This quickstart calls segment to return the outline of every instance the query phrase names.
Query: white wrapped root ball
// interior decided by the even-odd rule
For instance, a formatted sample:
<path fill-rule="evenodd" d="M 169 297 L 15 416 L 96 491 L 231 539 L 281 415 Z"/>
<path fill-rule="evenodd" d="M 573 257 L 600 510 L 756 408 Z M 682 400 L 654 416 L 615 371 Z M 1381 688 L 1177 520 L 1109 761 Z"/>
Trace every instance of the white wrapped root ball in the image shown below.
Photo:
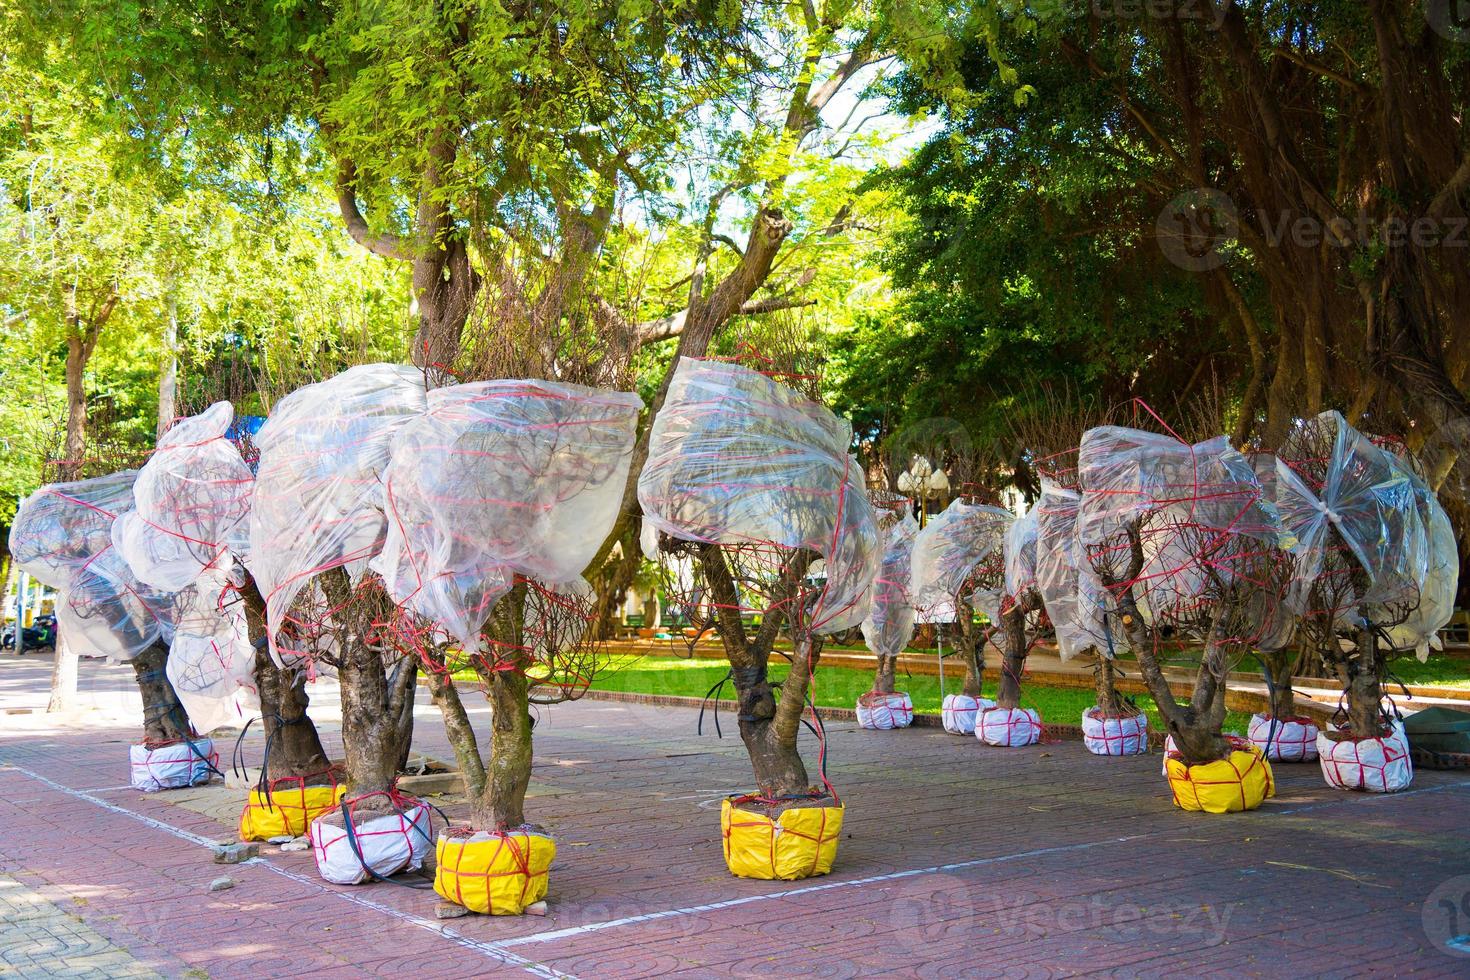
<path fill-rule="evenodd" d="M 212 772 L 217 769 L 218 757 L 209 738 L 196 738 L 151 748 L 146 743 L 129 746 L 130 782 L 133 788 L 149 793 L 163 790 L 182 788 L 208 783 Z"/>
<path fill-rule="evenodd" d="M 1273 718 L 1264 714 L 1258 713 L 1253 715 L 1248 730 L 1248 738 L 1270 761 L 1311 762 L 1318 758 L 1317 741 L 1320 731 L 1311 719 L 1303 717 Z"/>
<path fill-rule="evenodd" d="M 903 691 L 887 694 L 870 692 L 859 697 L 856 704 L 857 720 L 861 728 L 873 730 L 886 730 L 909 727 L 913 719 L 913 706 L 909 695 Z"/>
<path fill-rule="evenodd" d="M 1391 732 L 1385 736 L 1336 741 L 1326 732 L 1318 733 L 1317 749 L 1323 774 L 1328 785 L 1343 789 L 1382 793 L 1396 792 L 1407 788 L 1412 781 L 1413 771 L 1407 737 L 1401 722 L 1395 721 Z"/>
<path fill-rule="evenodd" d="M 942 720 L 944 729 L 949 733 L 970 735 L 975 732 L 976 718 L 980 711 L 995 707 L 995 702 L 989 699 L 961 694 L 953 694 L 944 696 L 942 704 Z"/>
<path fill-rule="evenodd" d="M 337 822 L 318 817 L 310 823 L 309 836 L 319 875 L 328 882 L 346 885 L 365 883 L 374 877 L 387 877 L 400 872 L 419 870 L 432 847 L 431 811 L 428 806 L 404 800 L 400 811 L 364 818 L 354 818 L 352 835 Z M 333 809 L 329 814 L 340 816 L 340 810 Z"/>
<path fill-rule="evenodd" d="M 1082 720 L 1083 740 L 1087 749 L 1095 755 L 1118 756 L 1146 753 L 1148 747 L 1147 716 L 1143 713 L 1118 717 L 1104 716 L 1099 708 L 1095 706 L 1083 711 Z"/>
<path fill-rule="evenodd" d="M 1040 741 L 1042 730 L 1039 714 L 1035 709 L 989 707 L 980 712 L 976 721 L 975 734 L 985 744 L 1000 747 L 1020 747 L 1034 744 Z"/>

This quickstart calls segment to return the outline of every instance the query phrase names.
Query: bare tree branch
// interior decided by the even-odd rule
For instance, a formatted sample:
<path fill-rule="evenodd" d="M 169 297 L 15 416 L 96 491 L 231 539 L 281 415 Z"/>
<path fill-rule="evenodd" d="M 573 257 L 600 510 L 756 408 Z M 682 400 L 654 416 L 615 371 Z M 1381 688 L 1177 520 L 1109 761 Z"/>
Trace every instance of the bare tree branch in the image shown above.
<path fill-rule="evenodd" d="M 412 256 L 398 236 L 390 233 L 374 233 L 361 213 L 356 198 L 357 173 L 354 162 L 343 157 L 339 162 L 336 180 L 337 200 L 343 221 L 350 236 L 360 245 L 376 255 L 403 261 L 411 260 Z"/>

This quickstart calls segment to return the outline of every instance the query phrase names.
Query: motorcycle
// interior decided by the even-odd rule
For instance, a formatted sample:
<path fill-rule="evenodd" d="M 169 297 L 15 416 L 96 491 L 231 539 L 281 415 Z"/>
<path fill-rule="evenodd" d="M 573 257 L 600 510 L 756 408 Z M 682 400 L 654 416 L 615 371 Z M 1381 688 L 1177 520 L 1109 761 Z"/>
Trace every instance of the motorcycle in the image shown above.
<path fill-rule="evenodd" d="M 36 618 L 31 626 L 24 628 L 23 635 L 24 649 L 28 651 L 55 647 L 57 626 L 54 615 L 44 615 Z M 0 635 L 0 649 L 13 650 L 16 644 L 16 624 L 8 623 Z"/>

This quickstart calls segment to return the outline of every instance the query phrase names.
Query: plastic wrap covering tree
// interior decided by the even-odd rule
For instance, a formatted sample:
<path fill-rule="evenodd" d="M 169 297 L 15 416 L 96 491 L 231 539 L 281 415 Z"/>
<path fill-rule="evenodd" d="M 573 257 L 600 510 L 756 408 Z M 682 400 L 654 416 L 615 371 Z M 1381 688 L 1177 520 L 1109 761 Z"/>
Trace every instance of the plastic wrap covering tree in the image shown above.
<path fill-rule="evenodd" d="M 1284 522 L 1296 537 L 1294 575 L 1288 600 L 1311 647 L 1340 674 L 1346 697 L 1346 729 L 1359 739 L 1389 737 L 1392 719 L 1383 707 L 1387 660 L 1399 652 L 1414 650 L 1424 657 L 1451 615 L 1459 562 L 1452 531 L 1439 501 L 1407 459 L 1353 428 L 1335 411 L 1299 423 L 1279 452 L 1276 468 L 1276 500 Z"/>
<path fill-rule="evenodd" d="M 112 545 L 114 527 L 119 517 L 131 511 L 137 471 L 129 470 L 96 478 L 44 486 L 22 502 L 11 529 L 10 549 L 19 567 L 61 592 L 57 620 L 78 653 L 131 661 L 144 705 L 144 742 L 132 748 L 134 785 L 149 790 L 208 780 L 210 746 L 189 742 L 195 735 L 186 711 L 165 676 L 166 647 L 174 634 L 175 596 L 142 583 Z M 155 750 L 176 762 L 153 768 Z"/>
<path fill-rule="evenodd" d="M 257 715 L 262 721 L 268 749 L 262 761 L 260 793 L 268 800 L 273 786 L 289 784 L 293 789 L 334 779 L 314 726 L 306 714 L 309 697 L 298 671 L 278 668 L 266 652 L 264 601 L 245 565 L 255 473 L 242 451 L 243 427 L 237 424 L 230 402 L 217 402 L 198 415 L 179 420 L 160 440 L 158 448 L 141 470 L 133 491 L 137 510 L 114 526 L 113 541 L 142 579 L 181 584 L 176 603 L 177 626 L 169 652 L 167 674 L 180 698 L 206 732 L 217 725 L 248 725 Z"/>
<path fill-rule="evenodd" d="M 400 635 L 435 672 L 472 665 L 485 685 L 494 709 L 489 778 L 475 802 L 474 824 L 487 831 L 502 832 L 521 825 L 531 752 L 527 702 L 563 700 L 583 694 L 596 669 L 596 645 L 588 638 L 594 598 L 582 575 L 615 521 L 629 474 L 641 402 L 635 394 L 536 380 L 493 380 L 430 390 L 427 412 L 398 432 L 384 480 L 388 530 L 383 552 L 372 562 L 391 596 L 408 615 L 402 622 L 425 624 L 428 628 Z M 445 656 L 446 644 L 458 644 L 459 652 Z"/>
<path fill-rule="evenodd" d="M 424 373 L 403 365 L 373 364 L 355 367 L 329 379 L 298 389 L 280 400 L 254 439 L 260 455 L 252 503 L 249 566 L 263 597 L 267 636 L 274 660 L 282 666 L 300 665 L 312 672 L 325 665 L 336 669 L 342 692 L 344 751 L 350 805 L 317 818 L 340 825 L 345 811 L 366 819 L 376 812 L 400 812 L 403 805 L 393 786 L 409 755 L 418 660 L 400 644 L 399 611 L 367 564 L 381 549 L 388 526 L 383 508 L 383 479 L 395 434 L 427 410 Z"/>
<path fill-rule="evenodd" d="M 1232 750 L 1220 730 L 1225 712 L 1225 680 L 1231 664 L 1250 649 L 1280 634 L 1289 562 L 1284 549 L 1293 544 L 1272 501 L 1268 500 L 1249 461 L 1220 437 L 1192 445 L 1170 435 L 1116 426 L 1089 429 L 1081 441 L 1078 465 L 1082 496 L 1078 519 L 1079 541 L 1109 594 L 1107 621 L 1126 633 L 1175 745 L 1184 771 L 1229 757 Z M 1189 704 L 1177 702 L 1161 669 L 1171 653 L 1195 642 L 1205 646 Z"/>
<path fill-rule="evenodd" d="M 1103 590 L 1092 571 L 1078 537 L 1077 524 L 1081 494 L 1043 477 L 1041 484 L 1041 494 L 1036 505 L 1037 535 L 1036 586 L 1054 628 L 1060 655 L 1064 661 L 1091 651 L 1109 652 L 1109 638 L 1104 632 L 1102 619 L 1105 603 Z M 1122 635 L 1111 637 L 1113 653 L 1123 647 Z"/>
<path fill-rule="evenodd" d="M 905 727 L 912 721 L 913 707 L 908 694 L 895 691 L 897 659 L 914 635 L 916 617 L 909 592 L 912 548 L 920 527 L 911 512 L 911 503 L 905 496 L 888 499 L 875 499 L 875 505 L 886 512 L 880 522 L 885 536 L 883 559 L 875 580 L 868 614 L 861 626 L 866 644 L 878 659 L 873 689 L 858 700 L 859 723 L 868 722 L 864 727 L 881 728 Z"/>
<path fill-rule="evenodd" d="M 23 501 L 11 529 L 10 548 L 19 568 L 63 593 L 57 617 L 74 648 L 81 654 L 129 660 L 157 642 L 167 642 L 172 636 L 172 595 L 142 583 L 112 545 L 113 522 L 133 508 L 133 487 L 138 471 L 128 470 L 98 478 L 43 486 Z"/>
<path fill-rule="evenodd" d="M 1041 738 L 1040 715 L 1033 709 L 1020 707 L 1021 687 L 1025 660 L 1044 623 L 1042 603 L 1037 584 L 1039 513 L 1034 505 L 1022 516 L 1011 521 L 1002 540 L 1003 576 L 1001 589 L 988 614 L 997 628 L 1002 655 L 1001 672 L 995 707 L 984 709 L 977 720 L 977 735 L 988 744 L 1006 746 L 1029 745 Z"/>
<path fill-rule="evenodd" d="M 961 693 L 944 697 L 945 728 L 964 735 L 974 731 L 978 713 L 995 705 L 982 696 L 984 646 L 994 628 L 982 631 L 975 625 L 972 603 L 982 599 L 999 616 L 999 597 L 1004 585 L 1004 539 L 1016 515 L 1002 508 L 972 502 L 963 497 L 955 499 L 945 510 L 931 518 L 916 537 L 912 561 L 911 591 L 920 621 L 951 625 L 954 636 L 954 648 L 966 666 Z"/>
<path fill-rule="evenodd" d="M 665 403 L 652 426 L 648 461 L 638 480 L 638 497 L 648 528 L 658 529 L 658 550 L 666 560 L 688 560 L 705 601 L 713 608 L 740 703 L 740 727 L 763 799 L 741 801 L 754 806 L 817 805 L 832 789 L 821 772 L 822 789 L 813 788 L 796 746 L 820 635 L 859 625 L 867 614 L 870 590 L 882 559 L 882 543 L 858 463 L 847 452 L 852 435 L 848 424 L 790 387 L 740 365 L 684 357 L 673 374 Z M 767 675 L 767 660 L 784 625 L 793 639 L 792 667 L 777 697 Z M 821 724 L 813 707 L 811 723 L 820 736 Z M 744 620 L 748 613 L 760 616 L 759 626 Z"/>
<path fill-rule="evenodd" d="M 264 597 L 272 652 L 279 659 L 283 654 L 312 653 L 327 623 L 293 606 L 306 586 L 325 571 L 347 568 L 355 577 L 381 548 L 388 527 L 382 507 L 382 475 L 388 464 L 392 439 L 399 429 L 423 413 L 427 407 L 424 376 L 420 370 L 405 365 L 371 364 L 352 368 L 330 379 L 301 388 L 281 400 L 255 438 L 260 458 L 252 502 L 250 566 Z M 302 605 L 324 612 L 334 603 L 318 593 Z"/>
<path fill-rule="evenodd" d="M 405 427 L 396 439 L 385 480 L 388 531 L 383 551 L 372 563 L 396 601 L 442 627 L 493 671 L 502 665 L 496 649 L 483 646 L 481 629 L 496 603 L 521 578 L 552 586 L 578 580 L 615 518 L 631 462 L 632 443 L 642 402 L 636 395 L 541 381 L 499 380 L 460 385 L 429 392 L 427 414 Z"/>
<path fill-rule="evenodd" d="M 231 403 L 221 401 L 196 416 L 180 420 L 159 440 L 157 449 L 140 471 L 134 488 L 135 510 L 121 517 L 113 532 L 113 541 L 141 580 L 174 593 L 190 587 L 210 568 L 232 572 L 231 544 L 237 529 L 249 516 L 254 477 L 236 445 L 224 437 L 234 421 Z"/>
<path fill-rule="evenodd" d="M 177 623 L 168 658 L 168 677 L 193 720 L 204 732 L 223 725 L 245 725 L 256 713 L 253 672 L 254 652 L 249 641 L 239 595 L 246 576 L 234 553 L 246 527 L 254 478 L 237 445 L 226 437 L 234 420 L 230 402 L 218 402 L 199 415 L 180 420 L 159 440 L 158 447 L 140 471 L 133 489 L 134 507 L 114 522 L 112 543 L 141 580 L 177 593 L 175 612 Z"/>
<path fill-rule="evenodd" d="M 167 676 L 197 729 L 206 733 L 223 726 L 243 727 L 258 715 L 258 700 L 255 694 L 254 656 L 236 586 L 222 573 L 211 570 L 176 595 L 175 610 L 176 625 L 167 660 Z"/>

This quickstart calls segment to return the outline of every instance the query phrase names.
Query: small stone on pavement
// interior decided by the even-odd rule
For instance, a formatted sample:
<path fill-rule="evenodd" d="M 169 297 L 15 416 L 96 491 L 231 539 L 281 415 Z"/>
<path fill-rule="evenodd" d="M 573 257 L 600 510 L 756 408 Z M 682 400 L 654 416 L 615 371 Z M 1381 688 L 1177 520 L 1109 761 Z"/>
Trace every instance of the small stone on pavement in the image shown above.
<path fill-rule="evenodd" d="M 310 847 L 309 842 L 304 838 L 296 838 L 280 845 L 280 851 L 285 852 L 305 851 Z"/>
<path fill-rule="evenodd" d="M 441 919 L 449 919 L 462 917 L 470 914 L 470 910 L 463 906 L 448 902 L 442 902 L 437 905 L 435 910 L 436 918 Z"/>
<path fill-rule="evenodd" d="M 259 852 L 258 843 L 233 843 L 214 847 L 214 863 L 225 864 L 236 864 L 257 857 Z"/>
<path fill-rule="evenodd" d="M 207 889 L 211 892 L 217 892 L 229 889 L 234 887 L 236 883 L 233 878 L 227 876 L 223 876 L 212 881 Z"/>

